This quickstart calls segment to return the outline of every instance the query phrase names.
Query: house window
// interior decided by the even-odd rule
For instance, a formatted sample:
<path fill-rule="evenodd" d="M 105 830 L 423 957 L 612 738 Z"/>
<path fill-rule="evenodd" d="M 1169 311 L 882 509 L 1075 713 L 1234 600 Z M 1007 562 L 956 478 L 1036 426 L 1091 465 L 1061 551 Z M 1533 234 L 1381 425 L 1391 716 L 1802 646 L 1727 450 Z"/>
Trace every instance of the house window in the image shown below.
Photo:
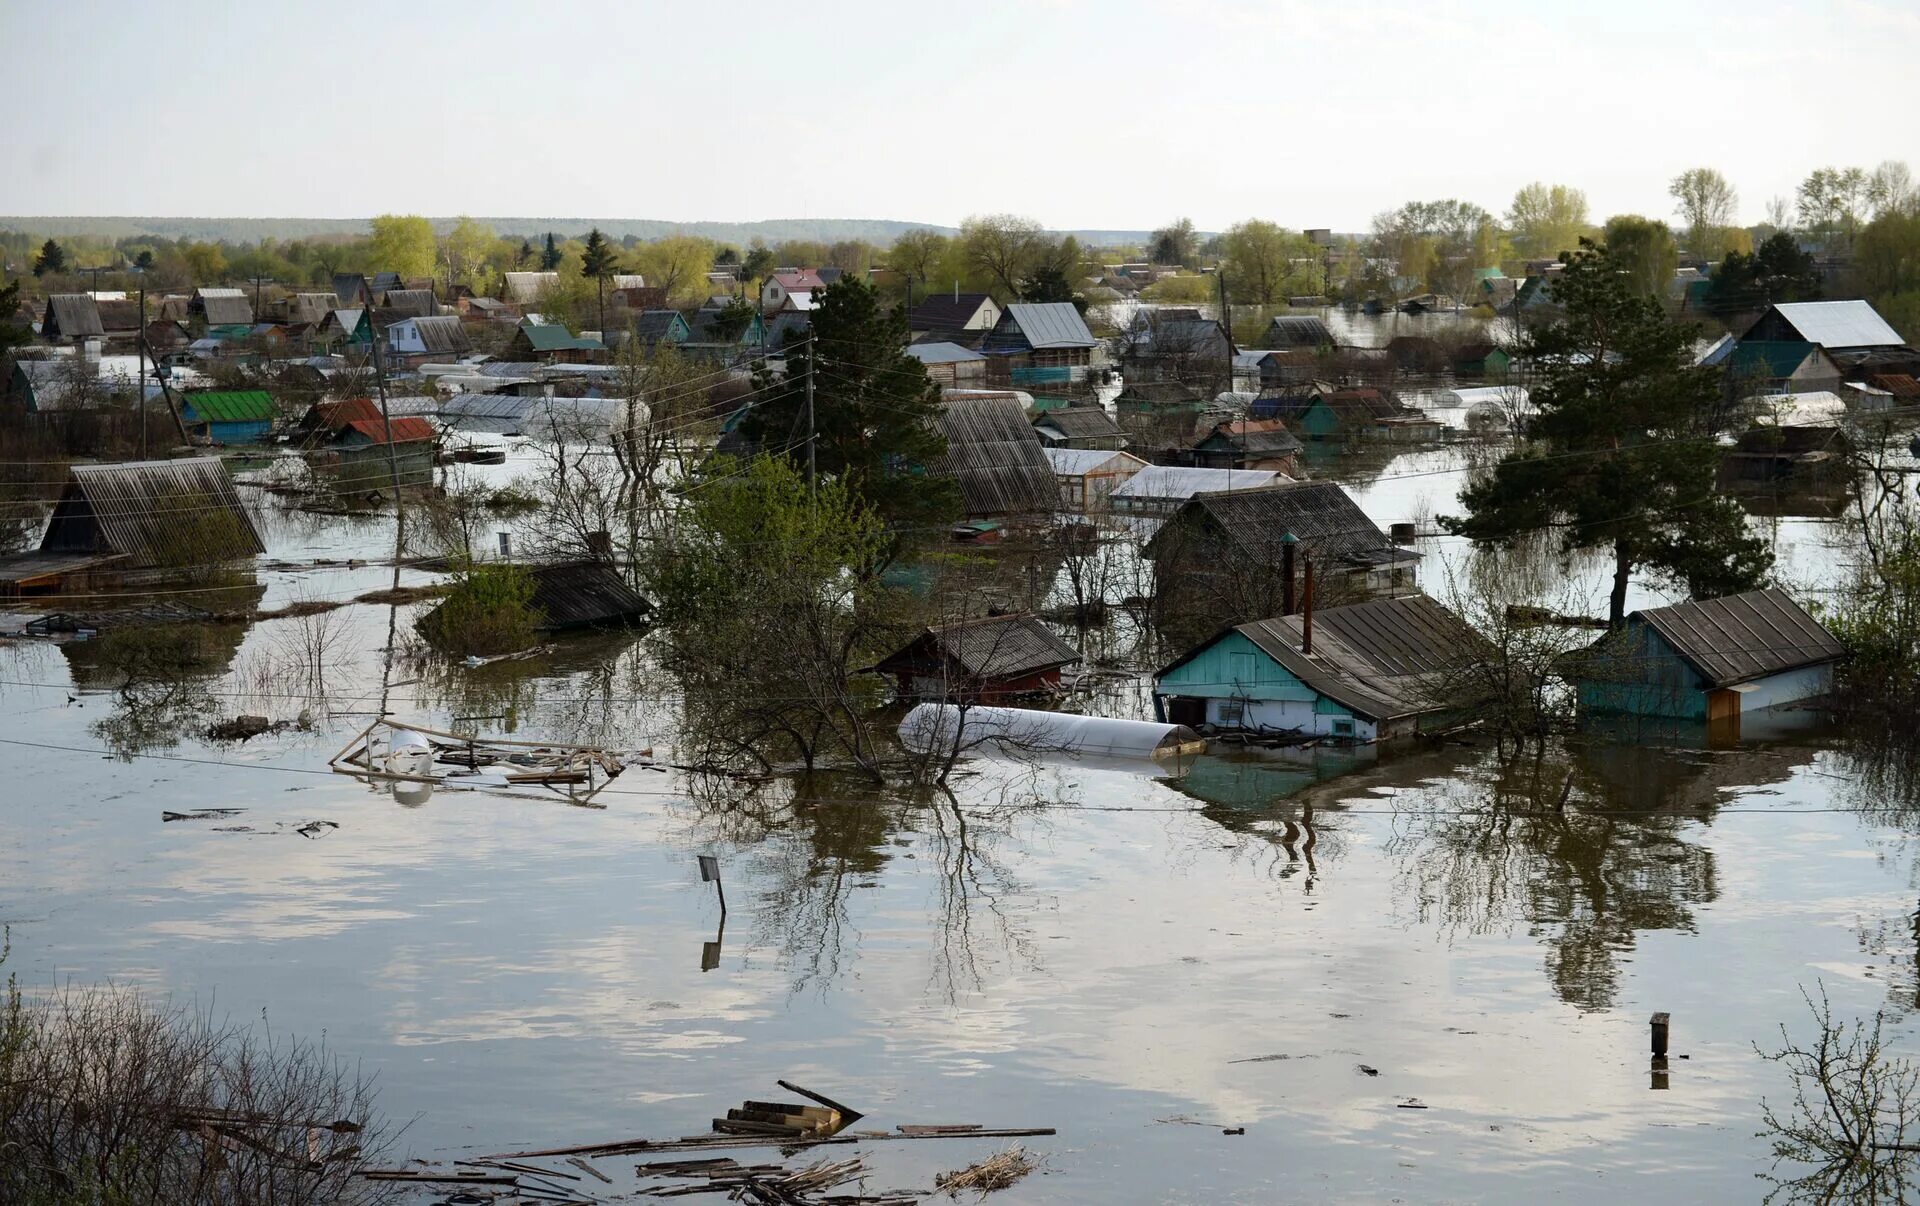
<path fill-rule="evenodd" d="M 1236 727 L 1242 723 L 1244 714 L 1244 703 L 1239 700 L 1220 700 L 1217 707 L 1218 723 L 1223 726 Z"/>
<path fill-rule="evenodd" d="M 1350 719 L 1336 719 L 1331 722 L 1331 732 L 1334 737 L 1354 737 L 1354 722 Z"/>

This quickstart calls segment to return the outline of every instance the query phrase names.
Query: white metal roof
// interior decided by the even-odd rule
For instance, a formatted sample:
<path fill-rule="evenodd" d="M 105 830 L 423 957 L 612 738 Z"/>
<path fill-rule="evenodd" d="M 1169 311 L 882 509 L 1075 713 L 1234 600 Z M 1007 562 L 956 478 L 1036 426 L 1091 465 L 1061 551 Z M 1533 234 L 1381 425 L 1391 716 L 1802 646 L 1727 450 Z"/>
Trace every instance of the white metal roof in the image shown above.
<path fill-rule="evenodd" d="M 1036 349 L 1090 347 L 1096 343 L 1083 318 L 1070 302 L 1052 303 L 1013 303 L 1006 307 L 1006 313 L 1011 316 L 1031 347 Z"/>
<path fill-rule="evenodd" d="M 1110 463 L 1117 460 L 1123 463 L 1116 468 L 1124 469 L 1130 466 L 1137 469 L 1144 466 L 1143 462 L 1130 454 L 1110 449 L 1082 449 L 1049 447 L 1044 450 L 1055 474 L 1061 476 L 1078 476 L 1099 471 Z"/>
<path fill-rule="evenodd" d="M 1864 299 L 1777 304 L 1775 308 L 1807 341 L 1830 349 L 1877 346 L 1899 346 L 1904 342 L 1896 331 Z"/>
<path fill-rule="evenodd" d="M 1111 493 L 1116 497 L 1186 499 L 1202 493 L 1248 490 L 1291 481 L 1286 475 L 1273 470 L 1240 470 L 1148 465 Z"/>
<path fill-rule="evenodd" d="M 924 364 L 941 364 L 982 361 L 987 358 L 980 353 L 951 342 L 935 342 L 931 343 L 909 345 L 905 350 L 906 354 Z"/>

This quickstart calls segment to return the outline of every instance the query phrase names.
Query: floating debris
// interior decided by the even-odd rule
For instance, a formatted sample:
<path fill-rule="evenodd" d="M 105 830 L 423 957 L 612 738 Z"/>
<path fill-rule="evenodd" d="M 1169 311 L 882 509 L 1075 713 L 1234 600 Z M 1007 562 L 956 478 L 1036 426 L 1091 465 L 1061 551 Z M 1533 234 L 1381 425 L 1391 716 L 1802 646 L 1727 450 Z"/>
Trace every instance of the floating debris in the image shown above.
<path fill-rule="evenodd" d="M 246 810 L 239 808 L 203 808 L 183 812 L 162 810 L 162 823 L 179 821 L 219 819 L 238 815 Z"/>
<path fill-rule="evenodd" d="M 548 788 L 566 802 L 587 807 L 602 807 L 591 800 L 626 768 L 613 752 L 594 746 L 495 739 L 482 740 L 381 717 L 360 731 L 328 763 L 334 772 L 388 785 L 402 804 L 423 803 L 439 786 L 510 793 L 526 787 Z"/>
<path fill-rule="evenodd" d="M 935 1186 L 953 1196 L 963 1191 L 972 1191 L 982 1195 L 1011 1187 L 1031 1173 L 1039 1164 L 1024 1148 L 1017 1145 L 958 1171 L 940 1174 L 935 1177 Z M 1243 1133 L 1243 1128 L 1238 1132 L 1230 1130 L 1226 1133 Z"/>

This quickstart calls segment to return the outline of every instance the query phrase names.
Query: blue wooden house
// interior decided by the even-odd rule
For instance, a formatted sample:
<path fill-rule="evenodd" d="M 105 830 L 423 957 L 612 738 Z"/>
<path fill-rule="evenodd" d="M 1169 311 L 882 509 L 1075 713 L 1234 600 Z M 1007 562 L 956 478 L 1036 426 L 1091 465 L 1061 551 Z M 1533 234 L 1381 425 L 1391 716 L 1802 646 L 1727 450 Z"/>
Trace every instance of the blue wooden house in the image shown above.
<path fill-rule="evenodd" d="M 1716 722 L 1735 720 L 1742 713 L 1821 696 L 1831 689 L 1834 666 L 1844 655 L 1843 645 L 1804 609 L 1777 588 L 1638 611 L 1627 616 L 1625 626 L 1567 660 L 1565 675 L 1577 690 L 1581 711 Z"/>
<path fill-rule="evenodd" d="M 1050 303 L 1014 303 L 1007 306 L 999 321 L 982 341 L 978 350 L 989 357 L 989 377 L 997 383 L 1019 386 L 1064 385 L 1082 381 L 1088 376 L 1093 349 L 1098 345 L 1077 308 L 1069 302 Z"/>
<path fill-rule="evenodd" d="M 270 434 L 275 413 L 272 397 L 268 392 L 259 390 L 241 391 L 208 391 L 185 394 L 181 406 L 181 421 L 191 429 L 198 429 L 214 443 L 227 445 L 262 442 Z"/>
<path fill-rule="evenodd" d="M 1168 722 L 1271 735 L 1328 738 L 1368 744 L 1462 723 L 1473 714 L 1461 670 L 1485 645 L 1484 639 L 1446 608 L 1423 593 L 1306 613 L 1284 615 L 1227 628 L 1160 671 L 1155 680 L 1156 713 Z"/>

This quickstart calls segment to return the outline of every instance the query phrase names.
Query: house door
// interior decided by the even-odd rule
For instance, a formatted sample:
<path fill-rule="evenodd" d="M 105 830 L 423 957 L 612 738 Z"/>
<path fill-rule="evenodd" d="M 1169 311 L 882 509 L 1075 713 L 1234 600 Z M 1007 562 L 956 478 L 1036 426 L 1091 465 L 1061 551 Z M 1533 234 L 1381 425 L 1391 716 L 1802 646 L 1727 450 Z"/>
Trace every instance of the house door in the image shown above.
<path fill-rule="evenodd" d="M 1195 726 L 1205 723 L 1206 715 L 1205 700 L 1181 697 L 1169 697 L 1166 702 L 1167 723 L 1180 725 Z"/>
<path fill-rule="evenodd" d="M 1714 690 L 1706 693 L 1708 742 L 1710 748 L 1722 748 L 1738 744 L 1740 739 L 1741 717 L 1741 696 L 1733 690 Z"/>

